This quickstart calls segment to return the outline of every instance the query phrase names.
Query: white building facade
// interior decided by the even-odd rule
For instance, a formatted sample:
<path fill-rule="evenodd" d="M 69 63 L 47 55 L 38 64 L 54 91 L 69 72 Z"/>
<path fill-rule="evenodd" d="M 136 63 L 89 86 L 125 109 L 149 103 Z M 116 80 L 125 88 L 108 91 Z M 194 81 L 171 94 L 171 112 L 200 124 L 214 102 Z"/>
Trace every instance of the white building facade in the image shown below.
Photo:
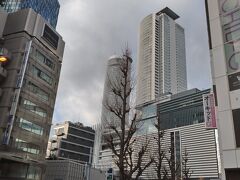
<path fill-rule="evenodd" d="M 111 149 L 107 148 L 106 143 L 103 136 L 110 132 L 109 127 L 110 124 L 115 126 L 120 127 L 121 120 L 114 113 L 109 110 L 106 106 L 115 107 L 119 107 L 122 105 L 122 101 L 119 96 L 113 93 L 113 87 L 117 89 L 117 90 L 121 90 L 121 94 L 123 92 L 123 88 L 121 84 L 124 79 L 124 75 L 121 69 L 125 66 L 129 67 L 128 72 L 128 77 L 127 88 L 130 89 L 131 87 L 131 65 L 132 61 L 131 57 L 114 55 L 109 58 L 107 66 L 107 70 L 105 80 L 104 88 L 102 105 L 101 120 L 101 124 L 96 126 L 96 134 L 94 143 L 93 160 L 93 166 L 95 166 L 102 169 L 111 168 L 113 163 Z M 127 106 L 129 106 L 130 97 L 128 97 L 127 102 Z M 126 119 L 126 126 L 128 123 L 128 113 Z M 106 162 L 103 158 L 107 158 Z M 128 55 L 127 52 L 126 50 L 126 55 Z"/>
<path fill-rule="evenodd" d="M 137 97 L 136 101 L 137 105 L 153 100 L 157 97 L 165 93 L 169 93 L 170 92 L 174 94 L 183 91 L 187 89 L 186 64 L 185 41 L 184 29 L 178 24 L 174 21 L 180 17 L 167 7 L 157 13 L 149 15 L 143 19 L 140 25 L 139 43 L 138 54 L 137 77 Z"/>
<path fill-rule="evenodd" d="M 240 177 L 240 55 L 239 41 L 240 37 L 240 0 L 206 0 L 207 19 L 209 36 L 209 45 L 211 56 L 211 62 L 213 85 L 214 86 L 217 105 L 219 137 L 220 143 L 222 166 L 222 180 L 238 180 Z"/>
<path fill-rule="evenodd" d="M 210 180 L 219 179 L 219 169 L 217 153 L 217 146 L 216 142 L 215 129 L 206 129 L 204 119 L 203 99 L 202 96 L 210 93 L 210 89 L 208 89 L 201 91 L 197 89 L 192 89 L 171 96 L 166 99 L 154 102 L 154 101 L 147 103 L 141 107 L 142 114 L 141 115 L 141 121 L 142 123 L 141 128 L 137 137 L 136 149 L 140 148 L 142 143 L 146 141 L 146 133 L 149 140 L 149 145 L 148 154 L 143 159 L 143 163 L 146 163 L 151 156 L 157 159 L 158 155 L 157 130 L 154 125 L 159 117 L 160 123 L 160 128 L 164 131 L 164 135 L 161 141 L 161 151 L 165 151 L 165 157 L 163 157 L 162 166 L 162 176 L 164 175 L 163 168 L 165 166 L 170 175 L 170 170 L 169 165 L 166 159 L 170 157 L 171 153 L 169 152 L 170 148 L 173 148 L 173 156 L 175 167 L 178 167 L 177 174 L 183 179 L 184 165 L 183 166 L 184 160 L 183 159 L 186 151 L 188 155 L 187 167 L 189 168 L 191 174 L 190 179 L 194 180 L 198 179 L 205 180 Z M 156 167 L 153 163 L 142 175 L 142 179 L 157 179 Z"/>

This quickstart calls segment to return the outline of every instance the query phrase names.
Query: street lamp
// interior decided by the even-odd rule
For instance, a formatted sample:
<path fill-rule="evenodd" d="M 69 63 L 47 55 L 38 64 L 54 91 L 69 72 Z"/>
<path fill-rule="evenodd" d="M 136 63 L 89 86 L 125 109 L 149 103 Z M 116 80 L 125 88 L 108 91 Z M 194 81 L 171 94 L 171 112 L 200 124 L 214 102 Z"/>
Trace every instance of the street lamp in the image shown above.
<path fill-rule="evenodd" d="M 0 56 L 0 62 L 5 62 L 9 59 L 8 58 L 4 56 Z"/>
<path fill-rule="evenodd" d="M 10 57 L 10 53 L 9 52 L 6 48 L 0 47 L 0 63 L 4 63 L 8 61 L 9 61 Z"/>

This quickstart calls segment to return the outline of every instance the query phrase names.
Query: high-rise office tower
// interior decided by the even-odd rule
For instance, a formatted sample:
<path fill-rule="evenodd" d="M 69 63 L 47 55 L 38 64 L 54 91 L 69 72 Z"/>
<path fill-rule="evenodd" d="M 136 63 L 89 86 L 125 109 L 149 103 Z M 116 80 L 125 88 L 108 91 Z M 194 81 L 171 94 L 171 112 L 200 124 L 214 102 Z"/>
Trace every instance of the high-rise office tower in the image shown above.
<path fill-rule="evenodd" d="M 185 44 L 185 40 L 184 29 L 178 24 L 174 21 L 180 17 L 170 9 L 166 7 L 158 13 L 149 15 L 142 20 L 140 27 L 139 43 L 138 56 L 137 79 L 137 89 L 136 104 L 139 105 L 149 101 L 153 100 L 161 95 L 169 92 L 173 94 L 183 91 L 187 89 L 186 65 Z"/>
<path fill-rule="evenodd" d="M 55 28 L 57 24 L 58 17 L 60 6 L 58 0 L 0 0 L 0 6 L 1 6 L 8 12 L 15 12 L 21 9 L 24 9 L 31 8 L 36 12 L 39 14 Z"/>
<path fill-rule="evenodd" d="M 121 120 L 112 112 L 107 108 L 106 109 L 106 104 L 107 104 L 113 108 L 116 107 L 121 107 L 123 102 L 120 97 L 113 93 L 113 87 L 114 87 L 118 90 L 122 90 L 119 92 L 123 93 L 123 89 L 121 85 L 121 84 L 124 80 L 124 75 L 122 71 L 121 72 L 121 68 L 125 66 L 125 65 L 128 66 L 128 78 L 130 78 L 131 73 L 131 67 L 132 59 L 126 56 L 122 57 L 115 55 L 114 55 L 109 58 L 107 66 L 107 70 L 106 75 L 103 96 L 103 101 L 101 117 L 101 123 L 96 129 L 94 148 L 93 163 L 97 165 L 102 165 L 105 164 L 99 161 L 103 161 L 108 163 L 104 165 L 111 167 L 111 164 L 114 164 L 112 160 L 112 150 L 107 147 L 107 143 L 105 142 L 104 141 L 104 134 L 110 133 L 108 128 L 110 124 L 112 124 L 117 127 L 121 128 Z M 130 79 L 129 80 L 126 87 L 130 89 Z M 126 126 L 128 123 L 128 117 L 125 117 L 126 122 Z M 129 97 L 127 101 L 128 101 L 127 106 L 129 106 L 129 99 L 130 101 Z"/>
<path fill-rule="evenodd" d="M 3 51 L 0 50 L 0 57 L 2 73 L 0 80 L 0 87 L 1 91 L 0 102 L 0 159 L 0 179 L 33 179 L 37 180 L 41 179 L 42 170 L 44 170 L 44 163 L 49 134 L 50 130 L 58 85 L 65 43 L 60 35 L 38 14 L 31 9 L 27 9 L 8 14 L 0 11 L 0 46 Z"/>
<path fill-rule="evenodd" d="M 101 123 L 104 128 L 110 124 L 114 124 L 120 127 L 120 119 L 112 112 L 105 107 L 106 103 L 107 104 L 113 107 L 117 106 L 121 106 L 122 100 L 114 93 L 113 92 L 112 88 L 114 87 L 123 91 L 121 87 L 121 80 L 122 82 L 124 76 L 122 71 L 121 70 L 121 66 L 125 65 L 125 60 L 128 60 L 129 72 L 128 72 L 130 76 L 131 72 L 131 67 L 132 59 L 128 58 L 126 58 L 114 55 L 115 56 L 110 57 L 108 61 L 107 70 L 105 81 L 103 98 L 103 102 L 101 118 Z M 129 84 L 128 88 L 130 88 L 130 82 Z M 128 101 L 129 103 L 129 98 Z"/>

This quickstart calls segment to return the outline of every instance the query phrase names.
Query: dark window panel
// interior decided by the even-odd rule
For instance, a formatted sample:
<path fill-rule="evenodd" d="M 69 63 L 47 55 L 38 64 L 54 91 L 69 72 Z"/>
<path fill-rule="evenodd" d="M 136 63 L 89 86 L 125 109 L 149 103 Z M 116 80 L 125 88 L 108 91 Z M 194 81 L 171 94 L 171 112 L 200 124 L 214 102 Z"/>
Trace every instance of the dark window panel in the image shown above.
<path fill-rule="evenodd" d="M 232 111 L 233 117 L 234 126 L 235 132 L 236 146 L 239 147 L 240 147 L 240 109 L 236 109 Z"/>

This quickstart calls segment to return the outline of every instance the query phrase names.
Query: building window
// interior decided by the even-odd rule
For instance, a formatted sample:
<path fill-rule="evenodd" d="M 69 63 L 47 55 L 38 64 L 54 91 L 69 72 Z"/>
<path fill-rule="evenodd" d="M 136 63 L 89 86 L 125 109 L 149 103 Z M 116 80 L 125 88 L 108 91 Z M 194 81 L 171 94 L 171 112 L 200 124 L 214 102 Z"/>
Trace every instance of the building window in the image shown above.
<path fill-rule="evenodd" d="M 25 152 L 27 152 L 33 154 L 39 154 L 40 150 L 39 146 L 32 144 L 29 143 L 23 140 L 17 138 L 15 142 L 15 144 L 16 148 L 21 150 Z"/>
<path fill-rule="evenodd" d="M 47 66 L 51 69 L 54 70 L 54 66 L 55 67 L 53 62 L 50 60 L 37 50 L 36 51 L 36 59 L 43 64 Z"/>
<path fill-rule="evenodd" d="M 42 100 L 47 101 L 49 100 L 49 94 L 40 88 L 36 85 L 29 81 L 28 84 L 28 86 L 29 90 L 42 99 Z"/>
<path fill-rule="evenodd" d="M 236 144 L 237 147 L 240 147 L 240 109 L 236 109 L 232 111 L 233 115 L 234 128 L 235 132 Z"/>
<path fill-rule="evenodd" d="M 33 113 L 34 113 L 40 116 L 45 118 L 46 116 L 47 118 L 47 114 L 46 110 L 43 109 L 38 106 L 32 102 L 28 100 L 25 100 L 24 98 L 23 104 L 25 109 L 26 109 L 32 112 Z"/>
<path fill-rule="evenodd" d="M 41 79 L 46 82 L 50 85 L 54 84 L 53 83 L 53 79 L 48 75 L 42 71 L 38 68 L 34 66 L 33 65 L 32 71 L 33 75 Z"/>
<path fill-rule="evenodd" d="M 31 132 L 38 135 L 43 135 L 43 128 L 37 125 L 22 118 L 20 118 L 19 128 L 20 127 L 23 129 Z"/>
<path fill-rule="evenodd" d="M 180 141 L 180 135 L 179 131 L 176 131 L 175 134 L 175 147 L 176 159 L 176 163 L 179 164 L 180 164 L 181 160 L 181 156 Z"/>

